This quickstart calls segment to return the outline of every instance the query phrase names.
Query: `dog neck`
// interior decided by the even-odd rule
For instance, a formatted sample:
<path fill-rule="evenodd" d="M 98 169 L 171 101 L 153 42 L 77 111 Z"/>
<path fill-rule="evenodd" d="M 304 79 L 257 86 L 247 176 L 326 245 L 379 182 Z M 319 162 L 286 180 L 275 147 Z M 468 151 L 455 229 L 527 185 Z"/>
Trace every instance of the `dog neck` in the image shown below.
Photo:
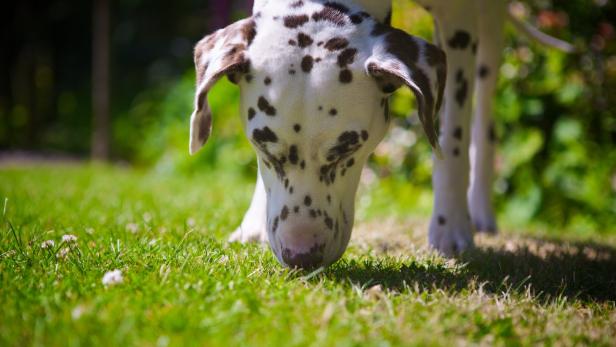
<path fill-rule="evenodd" d="M 318 0 L 301 0 L 307 2 L 316 2 L 320 3 L 327 2 L 335 2 L 343 5 L 352 6 L 360 6 L 365 12 L 369 13 L 372 17 L 381 22 L 384 22 L 391 13 L 391 1 L 377 0 L 338 0 L 334 1 Z M 276 3 L 280 3 L 282 5 L 288 5 L 292 0 L 254 0 L 253 13 L 256 13 L 266 6 Z"/>

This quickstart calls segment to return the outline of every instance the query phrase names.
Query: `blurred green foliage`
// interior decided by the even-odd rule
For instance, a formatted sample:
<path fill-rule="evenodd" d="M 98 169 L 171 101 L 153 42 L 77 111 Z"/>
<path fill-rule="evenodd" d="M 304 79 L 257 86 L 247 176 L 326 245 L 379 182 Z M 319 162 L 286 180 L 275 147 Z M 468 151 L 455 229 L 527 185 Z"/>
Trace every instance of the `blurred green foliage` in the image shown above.
<path fill-rule="evenodd" d="M 517 4 L 528 13 L 528 20 L 551 35 L 573 42 L 581 52 L 569 55 L 536 45 L 507 25 L 506 46 L 494 111 L 499 142 L 496 164 L 495 199 L 501 219 L 509 225 L 522 226 L 532 222 L 559 228 L 565 227 L 581 233 L 616 231 L 616 62 L 616 42 L 612 18 L 616 18 L 616 7 L 612 2 L 597 0 L 537 0 Z M 154 33 L 173 32 L 163 37 L 171 48 L 132 56 L 137 51 L 129 48 L 137 41 L 142 49 L 162 41 L 149 37 L 145 23 L 155 23 L 142 14 L 148 6 L 139 0 L 128 4 L 121 1 L 116 10 L 115 55 L 113 122 L 113 152 L 117 159 L 164 172 L 190 174 L 203 170 L 240 170 L 251 178 L 256 172 L 255 155 L 242 133 L 238 112 L 238 89 L 225 80 L 219 83 L 209 95 L 214 115 L 213 133 L 208 143 L 194 158 L 188 155 L 189 117 L 192 111 L 195 81 L 190 46 L 207 32 L 206 26 L 198 22 L 199 15 L 208 18 L 205 10 L 181 15 L 177 9 L 173 15 L 178 22 L 185 15 L 188 19 L 183 25 L 155 27 Z M 414 116 L 414 101 L 409 91 L 401 90 L 393 97 L 391 109 L 397 120 L 390 136 L 371 159 L 369 167 L 381 179 L 409 181 L 416 195 L 425 197 L 431 183 L 431 153 Z M 88 145 L 87 98 L 81 88 L 76 90 L 59 92 L 56 105 L 60 117 L 46 125 L 45 137 L 34 148 L 66 150 L 82 154 Z M 395 0 L 393 25 L 427 39 L 431 39 L 433 27 L 431 16 L 410 1 Z M 19 148 L 21 141 L 0 138 L 0 144 L 7 149 Z M 23 110 L 15 104 L 11 111 L 15 121 Z M 123 57 L 133 64 L 133 73 L 117 58 Z M 193 1 L 179 1 L 185 10 L 195 5 Z M 0 113 L 7 114 L 6 102 L 0 101 Z M 141 42 L 137 33 L 152 39 Z M 167 7 L 156 2 L 162 13 Z M 241 18 L 241 8 L 232 17 Z M 146 60 L 156 54 L 160 55 L 159 59 Z M 176 23 L 167 18 L 164 23 Z"/>

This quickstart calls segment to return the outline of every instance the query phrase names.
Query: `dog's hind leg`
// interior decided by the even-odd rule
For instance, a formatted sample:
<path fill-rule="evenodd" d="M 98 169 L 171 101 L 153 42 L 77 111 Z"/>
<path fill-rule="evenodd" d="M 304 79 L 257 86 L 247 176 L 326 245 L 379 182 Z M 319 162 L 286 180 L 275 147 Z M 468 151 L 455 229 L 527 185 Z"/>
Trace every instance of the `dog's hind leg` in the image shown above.
<path fill-rule="evenodd" d="M 254 242 L 267 243 L 266 217 L 267 195 L 263 181 L 260 173 L 258 173 L 256 185 L 251 204 L 240 225 L 229 237 L 229 242 L 239 242 L 243 243 L 250 242 Z"/>
<path fill-rule="evenodd" d="M 468 193 L 468 201 L 472 221 L 477 231 L 481 232 L 496 233 L 497 229 L 496 219 L 491 201 L 491 190 L 493 181 L 494 149 L 496 138 L 493 120 L 492 121 L 493 102 L 504 43 L 504 36 L 503 29 L 506 16 L 506 3 L 502 0 L 478 0 L 481 7 L 489 15 L 479 16 L 478 20 L 479 38 L 479 44 L 477 57 L 476 104 L 472 130 L 472 140 L 470 152 L 471 168 L 470 187 Z"/>
<path fill-rule="evenodd" d="M 435 195 L 433 214 L 429 229 L 429 244 L 445 255 L 451 256 L 473 247 L 473 231 L 467 203 L 467 194 L 469 178 L 469 157 L 470 129 L 472 110 L 472 98 L 475 79 L 475 57 L 477 45 L 477 24 L 473 2 L 456 0 L 454 1 L 432 1 L 429 7 L 437 23 L 440 42 L 447 55 L 447 83 L 445 93 L 445 102 L 441 115 L 439 143 L 442 149 L 442 158 L 434 158 L 433 186 Z"/>

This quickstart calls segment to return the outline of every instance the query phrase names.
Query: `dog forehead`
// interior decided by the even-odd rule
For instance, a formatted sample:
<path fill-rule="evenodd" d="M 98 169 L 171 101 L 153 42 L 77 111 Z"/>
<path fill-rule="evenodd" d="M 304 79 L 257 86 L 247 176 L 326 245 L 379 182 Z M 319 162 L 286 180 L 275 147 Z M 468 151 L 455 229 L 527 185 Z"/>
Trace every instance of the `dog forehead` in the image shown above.
<path fill-rule="evenodd" d="M 247 132 L 267 126 L 278 135 L 279 139 L 304 137 L 320 141 L 320 137 L 329 138 L 338 136 L 341 132 L 351 129 L 365 129 L 370 127 L 375 108 L 380 103 L 382 95 L 373 79 L 364 72 L 364 63 L 372 52 L 369 32 L 372 27 L 367 18 L 363 21 L 368 27 L 363 29 L 361 24 L 338 27 L 334 19 L 319 21 L 323 4 L 306 3 L 301 9 L 290 12 L 259 13 L 257 21 L 257 34 L 247 53 L 251 63 L 250 73 L 241 82 L 242 108 L 245 113 Z"/>

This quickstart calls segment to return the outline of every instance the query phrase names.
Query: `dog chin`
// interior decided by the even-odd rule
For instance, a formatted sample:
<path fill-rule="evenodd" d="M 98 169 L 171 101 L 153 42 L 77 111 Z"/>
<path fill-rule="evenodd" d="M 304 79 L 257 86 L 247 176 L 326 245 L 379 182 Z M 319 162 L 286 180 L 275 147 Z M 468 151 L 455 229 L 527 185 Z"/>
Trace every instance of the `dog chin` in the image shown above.
<path fill-rule="evenodd" d="M 326 266 L 338 260 L 342 255 L 346 249 L 350 236 L 352 226 L 342 227 L 339 226 L 338 233 L 332 231 L 326 228 L 316 221 L 306 221 L 300 220 L 296 222 L 289 221 L 282 227 L 278 227 L 274 233 L 271 228 L 268 234 L 271 247 L 280 263 L 291 268 L 314 269 L 322 266 Z"/>

